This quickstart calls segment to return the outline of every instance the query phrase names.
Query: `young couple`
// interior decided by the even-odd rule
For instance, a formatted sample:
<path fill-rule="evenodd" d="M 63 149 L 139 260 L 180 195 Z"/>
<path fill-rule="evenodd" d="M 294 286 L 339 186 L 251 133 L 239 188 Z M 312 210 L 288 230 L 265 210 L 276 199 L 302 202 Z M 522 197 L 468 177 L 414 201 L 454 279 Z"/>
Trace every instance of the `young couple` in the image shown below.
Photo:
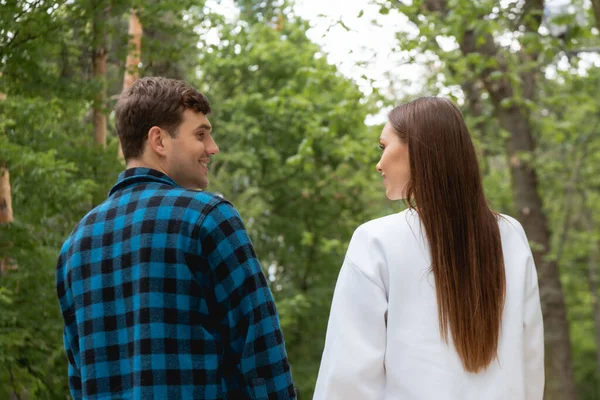
<path fill-rule="evenodd" d="M 114 118 L 127 166 L 105 200 L 82 219 L 61 248 L 57 269 L 57 291 L 64 322 L 64 342 L 69 364 L 69 385 L 74 399 L 296 399 L 296 395 L 275 304 L 241 217 L 231 203 L 206 191 L 210 159 L 219 153 L 207 116 L 211 110 L 207 97 L 184 82 L 156 77 L 140 79 L 121 95 Z M 474 147 L 459 109 L 449 101 L 441 98 L 421 98 L 392 110 L 379 139 L 382 155 L 376 168 L 382 177 L 388 199 L 406 199 L 410 206 L 406 211 L 368 222 L 355 230 L 337 281 L 314 398 L 318 400 L 422 399 L 481 400 L 542 400 L 544 385 L 544 340 L 536 270 L 525 233 L 518 221 L 490 210 L 485 197 Z"/>

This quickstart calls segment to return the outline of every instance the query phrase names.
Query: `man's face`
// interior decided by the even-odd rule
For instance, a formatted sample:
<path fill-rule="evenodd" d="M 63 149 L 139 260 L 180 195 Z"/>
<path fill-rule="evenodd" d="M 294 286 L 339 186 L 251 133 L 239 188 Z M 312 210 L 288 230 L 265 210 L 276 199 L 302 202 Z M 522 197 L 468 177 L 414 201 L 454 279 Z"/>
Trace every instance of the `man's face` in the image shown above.
<path fill-rule="evenodd" d="M 173 180 L 181 186 L 188 189 L 200 190 L 205 189 L 208 185 L 208 166 L 211 156 L 218 153 L 219 149 L 211 135 L 211 127 L 210 123 L 204 114 L 190 109 L 186 109 L 183 114 L 182 122 L 179 127 L 176 136 L 167 138 L 168 145 L 166 147 L 166 172 Z"/>

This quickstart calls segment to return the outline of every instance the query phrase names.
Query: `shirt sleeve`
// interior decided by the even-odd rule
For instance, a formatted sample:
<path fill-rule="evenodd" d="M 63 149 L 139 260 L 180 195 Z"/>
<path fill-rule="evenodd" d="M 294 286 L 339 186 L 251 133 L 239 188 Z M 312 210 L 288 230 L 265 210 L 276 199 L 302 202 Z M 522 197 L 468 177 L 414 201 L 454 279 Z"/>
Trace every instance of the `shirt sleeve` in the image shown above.
<path fill-rule="evenodd" d="M 75 313 L 73 307 L 72 297 L 68 286 L 65 262 L 65 253 L 61 251 L 58 261 L 56 277 L 56 288 L 64 324 L 63 336 L 64 346 L 68 362 L 68 379 L 71 395 L 74 400 L 82 399 L 80 372 L 76 360 L 79 354 L 79 349 Z"/>
<path fill-rule="evenodd" d="M 524 346 L 526 397 L 527 400 L 540 400 L 543 398 L 545 378 L 544 377 L 544 340 L 543 323 L 539 292 L 537 275 L 532 255 L 527 266 L 527 272 L 526 291 L 524 299 Z"/>
<path fill-rule="evenodd" d="M 65 327 L 64 334 L 64 343 L 66 351 L 68 362 L 68 378 L 71 395 L 73 400 L 77 400 L 82 399 L 81 382 L 81 378 L 80 374 L 79 369 L 76 364 L 74 358 L 74 354 L 72 348 L 72 341 Z"/>
<path fill-rule="evenodd" d="M 334 294 L 326 336 L 326 340 L 314 396 L 314 400 L 378 399 L 382 396 L 385 386 L 385 366 L 386 332 L 387 328 L 386 319 L 388 304 L 385 286 L 377 274 L 377 257 L 363 257 L 360 265 L 347 255 L 340 272 Z M 348 250 L 349 255 L 356 253 L 366 255 L 373 254 L 368 248 L 369 240 L 359 233 L 355 233 Z"/>
<path fill-rule="evenodd" d="M 525 288 L 523 309 L 524 349 L 526 397 L 527 400 L 539 400 L 543 399 L 545 381 L 544 358 L 544 340 L 543 319 L 540 298 L 537 273 L 532 252 L 525 232 L 521 224 L 516 219 L 511 219 L 511 224 L 515 227 L 529 254 L 525 274 Z"/>
<path fill-rule="evenodd" d="M 251 399 L 295 399 L 296 397 L 279 320 L 274 301 L 263 272 L 241 218 L 236 210 L 229 203 L 223 202 L 215 206 L 203 220 L 201 238 L 203 252 L 213 273 L 215 282 L 214 293 L 223 318 L 221 322 L 224 329 L 225 362 L 232 368 L 237 368 L 244 381 L 242 385 Z"/>

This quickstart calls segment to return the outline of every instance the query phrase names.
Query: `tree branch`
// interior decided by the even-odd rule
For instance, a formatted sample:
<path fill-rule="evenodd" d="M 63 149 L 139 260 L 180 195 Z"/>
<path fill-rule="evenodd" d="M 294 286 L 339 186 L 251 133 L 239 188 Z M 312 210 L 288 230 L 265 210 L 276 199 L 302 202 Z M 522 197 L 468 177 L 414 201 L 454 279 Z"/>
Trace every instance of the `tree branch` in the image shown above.
<path fill-rule="evenodd" d="M 567 55 L 570 57 L 575 56 L 579 56 L 580 54 L 587 53 L 600 53 L 600 47 L 594 47 L 590 48 L 586 48 L 570 50 L 567 51 Z"/>
<path fill-rule="evenodd" d="M 556 259 L 559 264 L 564 250 L 572 223 L 572 214 L 573 204 L 581 169 L 588 154 L 588 142 L 596 130 L 597 124 L 592 131 L 580 139 L 581 155 L 577 159 L 572 169 L 571 176 L 566 186 L 565 201 L 565 206 L 563 224 L 556 254 Z M 573 152 L 575 155 L 578 149 L 576 147 Z"/>
<path fill-rule="evenodd" d="M 434 12 L 438 12 L 443 16 L 445 17 L 448 13 L 447 2 L 446 0 L 425 0 L 423 5 L 424 9 L 431 13 Z"/>
<path fill-rule="evenodd" d="M 20 10 L 22 11 L 15 16 L 13 16 L 13 21 L 18 22 L 20 21 L 18 21 L 21 17 L 27 13 L 31 13 L 32 12 L 42 4 L 43 0 L 38 0 L 34 3 L 28 3 L 28 4 L 31 8 L 27 10 L 23 9 Z"/>
<path fill-rule="evenodd" d="M 31 9 L 27 10 L 26 11 L 23 7 L 19 13 L 13 16 L 12 20 L 18 23 L 20 18 L 24 16 L 26 13 L 30 13 L 34 11 L 42 2 L 42 0 L 38 0 L 34 3 L 30 4 Z M 20 31 L 18 28 L 12 38 L 8 41 L 6 45 L 2 47 L 10 48 L 18 35 L 19 35 Z M 27 23 L 27 21 L 25 21 L 20 23 L 22 25 Z"/>
<path fill-rule="evenodd" d="M 15 40 L 19 32 L 18 30 L 11 40 L 5 45 L 0 47 L 0 58 L 6 54 L 10 49 L 19 47 L 28 42 L 39 38 L 47 35 L 51 32 L 59 28 L 52 26 L 50 28 L 40 32 L 34 35 L 29 35 L 25 37 L 21 40 L 15 44 Z"/>
<path fill-rule="evenodd" d="M 519 20 L 520 24 L 524 25 L 528 32 L 537 32 L 541 24 L 543 15 L 544 5 L 544 0 L 525 0 L 525 2 L 521 16 Z"/>
<path fill-rule="evenodd" d="M 600 0 L 591 0 L 595 18 L 597 28 L 600 29 Z"/>
<path fill-rule="evenodd" d="M 14 375 L 12 371 L 12 365 L 9 365 L 9 372 L 10 380 L 13 391 L 14 392 L 12 392 L 17 400 L 21 400 L 21 397 L 18 391 L 18 389 L 17 385 L 15 381 Z"/>

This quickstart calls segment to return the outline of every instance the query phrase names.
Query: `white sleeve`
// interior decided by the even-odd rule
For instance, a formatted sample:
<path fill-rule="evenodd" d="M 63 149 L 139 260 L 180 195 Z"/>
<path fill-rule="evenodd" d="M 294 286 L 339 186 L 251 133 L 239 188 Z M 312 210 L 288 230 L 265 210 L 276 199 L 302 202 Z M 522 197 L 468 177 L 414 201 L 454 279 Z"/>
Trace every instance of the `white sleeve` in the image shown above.
<path fill-rule="evenodd" d="M 525 377 L 526 393 L 525 400 L 543 400 L 545 380 L 544 359 L 544 339 L 543 320 L 540 299 L 537 273 L 531 249 L 525 232 L 521 224 L 512 217 L 508 220 L 515 228 L 520 236 L 529 254 L 525 272 L 526 276 L 523 311 L 524 347 Z"/>
<path fill-rule="evenodd" d="M 526 400 L 542 400 L 544 391 L 544 340 L 543 323 L 539 292 L 537 275 L 532 256 L 527 266 L 528 269 L 527 274 L 526 291 L 524 299 L 524 350 L 525 370 Z"/>
<path fill-rule="evenodd" d="M 385 368 L 387 296 L 384 286 L 372 269 L 357 265 L 350 258 L 346 257 L 336 285 L 327 331 L 325 346 L 317 381 L 313 400 L 369 400 L 382 398 L 385 387 Z M 359 247 L 364 249 L 363 254 L 368 253 L 364 243 L 354 237 L 348 252 L 360 251 Z"/>

